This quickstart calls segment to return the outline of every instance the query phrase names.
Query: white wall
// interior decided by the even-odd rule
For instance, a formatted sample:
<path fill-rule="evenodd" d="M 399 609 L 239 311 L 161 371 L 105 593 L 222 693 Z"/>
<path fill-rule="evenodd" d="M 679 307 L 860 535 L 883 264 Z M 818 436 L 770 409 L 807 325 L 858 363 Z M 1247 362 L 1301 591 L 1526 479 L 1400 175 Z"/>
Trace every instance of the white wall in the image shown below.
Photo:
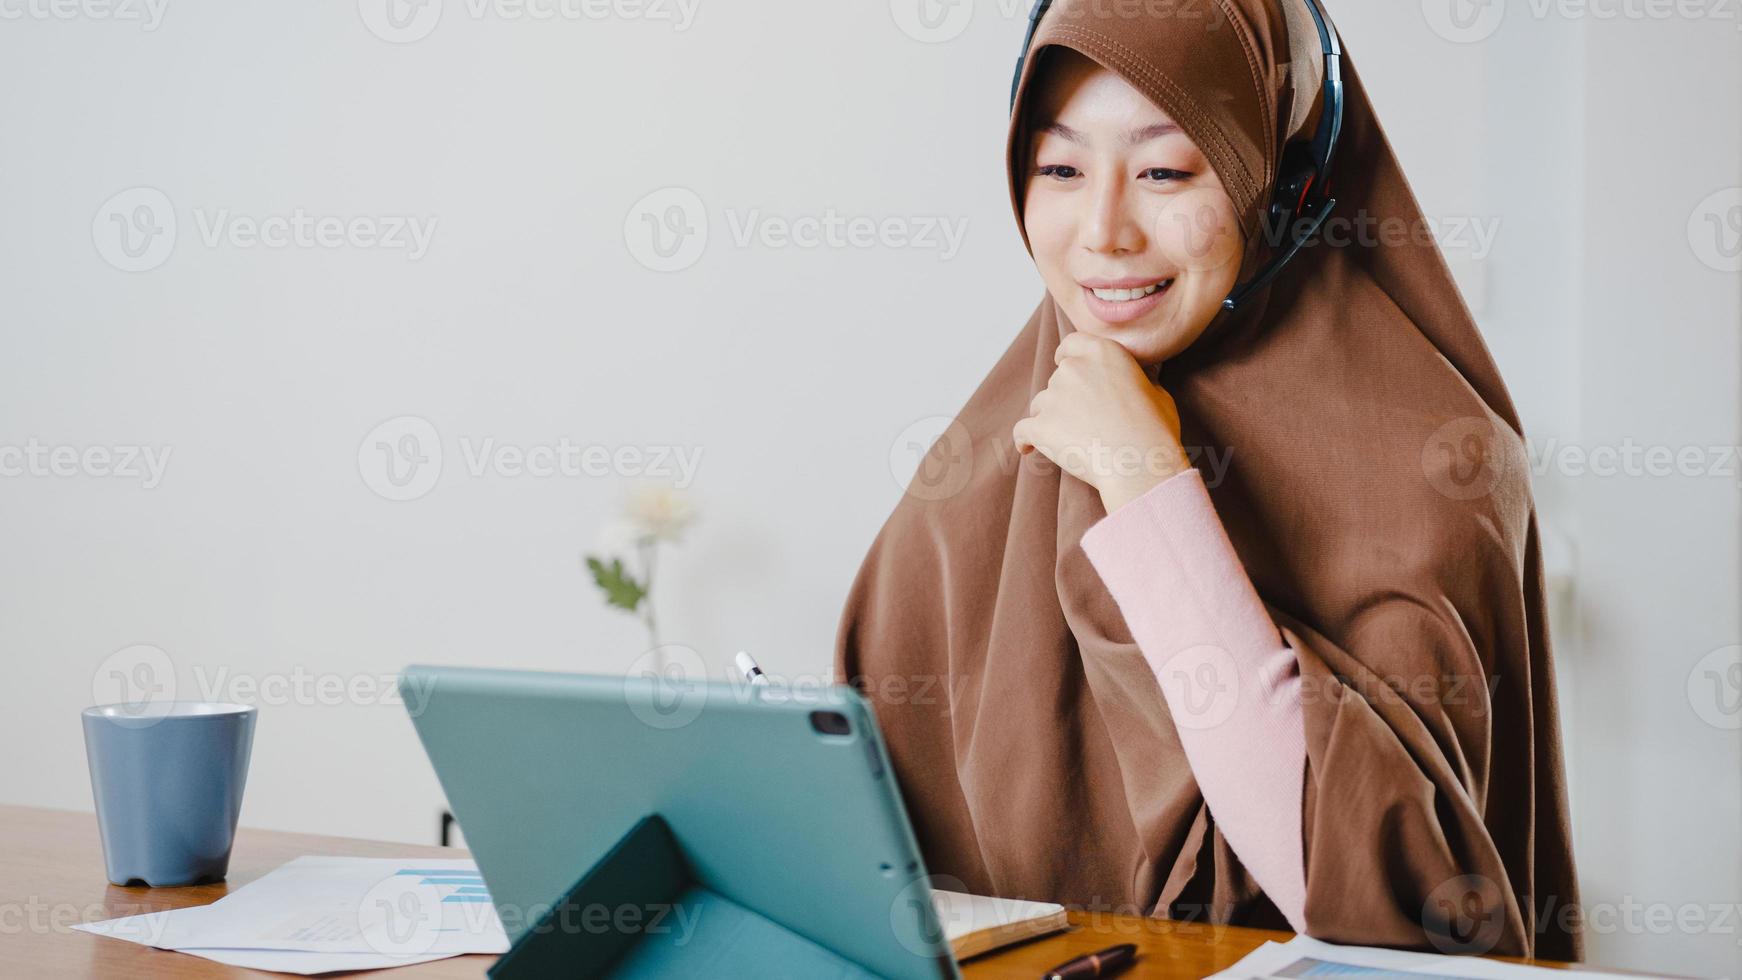
<path fill-rule="evenodd" d="M 1581 625 L 1580 722 L 1571 734 L 1583 778 L 1575 803 L 1581 813 L 1586 902 L 1733 908 L 1739 897 L 1742 755 L 1737 707 L 1738 579 L 1738 476 L 1733 470 L 1706 477 L 1579 480 Z M 1729 23 L 1588 24 L 1583 213 L 1585 233 L 1579 399 L 1582 439 L 1592 445 L 1735 446 L 1742 442 L 1737 404 L 1742 280 L 1742 190 L 1733 190 L 1722 212 L 1702 207 L 1709 194 L 1742 184 L 1742 32 Z M 1721 929 L 1597 933 L 1592 954 L 1630 963 L 1678 963 L 1687 971 L 1736 973 L 1742 966 L 1742 926 L 1730 921 Z M 1723 252 L 1710 234 L 1703 211 L 1732 221 Z"/>
<path fill-rule="evenodd" d="M 989 0 L 927 33 L 906 1 L 834 6 L 779 0 L 697 7 L 688 29 L 644 18 L 513 20 L 511 7 L 445 0 L 427 37 L 397 44 L 376 3 L 266 7 L 168 0 L 156 26 L 1 3 L 0 92 L 0 446 L 148 446 L 172 452 L 160 486 L 91 475 L 0 477 L 0 712 L 11 749 L 0 755 L 0 800 L 89 809 L 77 709 L 118 689 L 109 671 L 141 662 L 135 643 L 162 649 L 184 698 L 211 681 L 365 683 L 413 661 L 621 671 L 642 648 L 635 621 L 603 608 L 579 563 L 626 485 L 619 477 L 470 476 L 466 447 L 605 444 L 698 450 L 702 524 L 663 564 L 663 632 L 726 670 L 731 649 L 750 647 L 777 673 L 826 673 L 841 597 L 864 549 L 899 494 L 905 429 L 957 408 L 1041 294 L 1008 213 L 1002 155 L 1008 72 L 1023 25 L 1021 4 Z M 1536 443 L 1737 444 L 1739 279 L 1691 259 L 1686 218 L 1708 192 L 1742 183 L 1742 32 L 1710 21 L 1603 20 L 1509 4 L 1494 31 L 1452 32 L 1437 1 L 1342 0 L 1332 10 L 1429 214 L 1499 222 L 1491 255 L 1449 250 Z M 1551 467 L 1536 477 L 1555 566 L 1577 574 L 1557 631 L 1581 867 L 1589 902 L 1735 903 L 1742 895 L 1736 835 L 1742 744 L 1691 708 L 1686 681 L 1705 653 L 1739 641 L 1735 480 L 1578 478 Z M 431 837 L 440 794 L 398 706 L 265 702 L 243 819 L 253 825 L 414 840 Z M 204 225 L 295 214 L 411 218 L 435 229 L 427 250 L 208 245 Z M 738 245 L 734 221 L 858 216 L 967 223 L 961 250 Z M 444 459 L 434 490 L 410 502 L 384 500 L 360 474 L 359 446 L 379 423 L 410 415 L 434 426 Z M 675 184 L 697 194 L 710 226 L 701 259 L 678 273 L 649 270 L 625 243 L 645 194 Z M 1733 932 L 1641 929 L 1593 935 L 1593 957 L 1710 974 L 1742 969 Z M 111 196 L 138 185 L 160 190 L 178 222 L 173 253 L 149 272 L 117 270 Z"/>
<path fill-rule="evenodd" d="M 806 3 L 703 9 L 688 32 L 651 22 L 481 22 L 452 0 L 435 30 L 418 43 L 389 45 L 366 29 L 353 5 L 285 8 L 173 3 L 156 31 L 110 22 L 17 21 L 0 34 L 5 358 L 0 358 L 0 415 L 7 444 L 168 446 L 173 454 L 161 487 L 122 479 L 14 478 L 0 482 L 0 641 L 11 682 L 0 689 L 8 731 L 33 745 L 0 760 L 3 799 L 85 808 L 91 805 L 76 718 L 116 650 L 151 643 L 172 657 L 183 697 L 219 668 L 269 684 L 300 676 L 369 677 L 422 661 L 619 672 L 642 648 L 637 623 L 603 607 L 579 560 L 624 489 L 620 478 L 469 477 L 460 440 L 679 447 L 704 453 L 696 481 L 704 523 L 665 563 L 665 638 L 694 645 L 723 669 L 736 646 L 758 651 L 770 671 L 826 671 L 841 597 L 870 539 L 901 491 L 888 455 L 909 423 L 955 410 L 1041 294 L 1012 230 L 1000 168 L 1002 83 L 963 85 L 963 64 L 1004 64 L 1007 34 L 989 23 L 954 45 L 922 46 L 893 29 L 887 8 L 821 10 Z M 401 708 L 352 703 L 266 706 L 243 818 L 256 825 L 411 839 L 431 836 L 440 796 Z M 261 220 L 301 209 L 320 216 L 412 215 L 437 224 L 422 260 L 386 250 L 207 247 L 198 224 L 225 209 Z M 962 252 L 943 262 L 935 250 L 736 247 L 731 221 L 756 212 L 777 216 L 941 217 L 970 224 Z M 624 219 L 640 197 L 670 184 L 698 192 L 713 226 L 702 260 L 680 274 L 649 271 L 625 248 Z M 358 446 L 379 422 L 410 414 L 430 421 L 447 456 L 438 486 L 415 502 L 382 500 L 359 477 Z M 112 194 L 142 184 L 163 190 L 180 222 L 174 254 L 151 272 L 118 272 L 93 248 L 93 217 Z"/>

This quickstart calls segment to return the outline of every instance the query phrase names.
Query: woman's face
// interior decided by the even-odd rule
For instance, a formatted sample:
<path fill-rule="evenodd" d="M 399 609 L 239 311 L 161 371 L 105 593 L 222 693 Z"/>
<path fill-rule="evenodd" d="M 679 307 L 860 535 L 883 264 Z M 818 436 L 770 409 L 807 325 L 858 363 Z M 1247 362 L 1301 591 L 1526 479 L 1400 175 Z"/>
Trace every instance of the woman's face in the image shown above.
<path fill-rule="evenodd" d="M 1034 94 L 1023 219 L 1033 256 L 1048 289 L 1076 328 L 1120 343 L 1141 365 L 1154 365 L 1185 350 L 1211 322 L 1237 279 L 1243 246 L 1232 201 L 1201 151 L 1168 116 L 1119 76 L 1070 49 L 1053 48 Z"/>

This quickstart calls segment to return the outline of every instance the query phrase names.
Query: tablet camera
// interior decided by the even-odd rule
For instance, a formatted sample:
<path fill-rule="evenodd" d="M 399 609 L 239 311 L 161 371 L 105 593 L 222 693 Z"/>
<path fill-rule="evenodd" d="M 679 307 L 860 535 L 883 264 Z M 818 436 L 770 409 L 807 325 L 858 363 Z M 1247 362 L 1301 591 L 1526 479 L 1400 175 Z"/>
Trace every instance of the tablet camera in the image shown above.
<path fill-rule="evenodd" d="M 831 711 L 812 711 L 809 716 L 812 728 L 820 734 L 831 736 L 845 736 L 851 734 L 851 727 L 848 718 L 839 712 Z"/>

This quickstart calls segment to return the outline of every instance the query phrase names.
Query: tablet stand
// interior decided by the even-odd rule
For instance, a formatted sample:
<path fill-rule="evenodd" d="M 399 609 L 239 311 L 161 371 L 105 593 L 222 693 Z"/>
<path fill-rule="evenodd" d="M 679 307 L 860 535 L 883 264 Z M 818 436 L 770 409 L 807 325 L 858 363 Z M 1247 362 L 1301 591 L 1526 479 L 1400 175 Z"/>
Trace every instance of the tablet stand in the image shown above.
<path fill-rule="evenodd" d="M 698 976 L 729 978 L 801 977 L 875 980 L 875 975 L 833 951 L 700 884 L 671 827 L 654 813 L 642 818 L 542 916 L 518 938 L 487 974 L 494 980 L 524 980 L 556 976 L 628 978 Z"/>

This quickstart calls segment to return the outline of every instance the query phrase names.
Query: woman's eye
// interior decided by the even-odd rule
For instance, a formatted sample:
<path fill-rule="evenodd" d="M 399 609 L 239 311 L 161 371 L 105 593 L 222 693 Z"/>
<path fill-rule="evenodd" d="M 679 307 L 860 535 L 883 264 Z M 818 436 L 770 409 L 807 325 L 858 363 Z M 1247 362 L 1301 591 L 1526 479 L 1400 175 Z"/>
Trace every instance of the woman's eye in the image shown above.
<path fill-rule="evenodd" d="M 1080 174 L 1076 168 L 1066 165 L 1045 165 L 1037 168 L 1037 174 L 1043 176 L 1051 176 L 1067 180 Z"/>
<path fill-rule="evenodd" d="M 1187 173 L 1176 169 L 1158 167 L 1147 169 L 1141 172 L 1140 179 L 1145 178 L 1158 181 L 1165 181 L 1185 178 L 1191 176 Z"/>

